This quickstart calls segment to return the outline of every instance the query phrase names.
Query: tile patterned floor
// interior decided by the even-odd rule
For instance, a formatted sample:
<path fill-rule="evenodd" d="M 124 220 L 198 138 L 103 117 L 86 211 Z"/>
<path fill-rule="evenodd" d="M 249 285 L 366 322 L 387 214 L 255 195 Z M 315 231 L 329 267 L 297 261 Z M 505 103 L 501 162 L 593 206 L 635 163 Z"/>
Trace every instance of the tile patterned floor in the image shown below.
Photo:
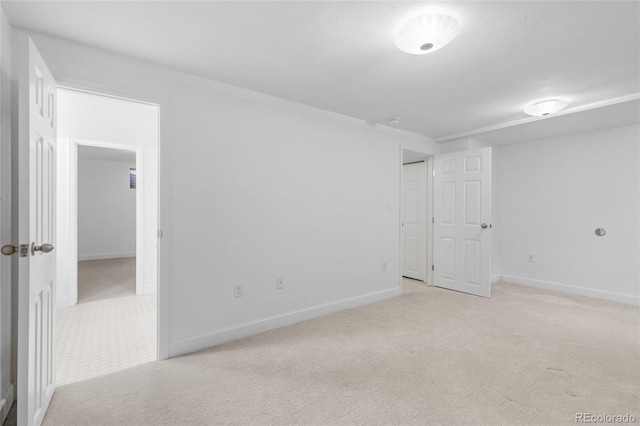
<path fill-rule="evenodd" d="M 152 361 L 156 359 L 157 318 L 156 309 L 156 295 L 148 296 L 129 296 L 82 303 L 72 307 L 57 310 L 57 373 L 56 384 L 59 386 L 106 374 Z"/>

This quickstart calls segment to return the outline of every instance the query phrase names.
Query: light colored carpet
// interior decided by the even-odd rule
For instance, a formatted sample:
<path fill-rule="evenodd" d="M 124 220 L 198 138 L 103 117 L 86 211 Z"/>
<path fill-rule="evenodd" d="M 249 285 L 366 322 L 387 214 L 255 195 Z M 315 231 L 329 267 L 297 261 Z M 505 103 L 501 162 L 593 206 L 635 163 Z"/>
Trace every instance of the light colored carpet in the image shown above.
<path fill-rule="evenodd" d="M 47 425 L 104 425 L 325 424 L 433 424 L 542 425 L 575 424 L 575 412 L 619 414 L 630 412 L 639 418 L 640 376 L 639 308 L 502 283 L 494 285 L 492 300 L 434 288 L 406 279 L 404 296 L 304 322 L 175 359 L 148 364 L 59 388 L 43 423 Z"/>
<path fill-rule="evenodd" d="M 82 261 L 78 262 L 78 303 L 135 295 L 136 293 L 136 257 L 124 258 L 98 260 Z"/>
<path fill-rule="evenodd" d="M 156 304 L 156 295 L 138 296 L 133 295 L 84 303 L 71 307 L 57 310 L 56 384 L 59 386 L 114 372 L 156 360 L 157 323 Z"/>

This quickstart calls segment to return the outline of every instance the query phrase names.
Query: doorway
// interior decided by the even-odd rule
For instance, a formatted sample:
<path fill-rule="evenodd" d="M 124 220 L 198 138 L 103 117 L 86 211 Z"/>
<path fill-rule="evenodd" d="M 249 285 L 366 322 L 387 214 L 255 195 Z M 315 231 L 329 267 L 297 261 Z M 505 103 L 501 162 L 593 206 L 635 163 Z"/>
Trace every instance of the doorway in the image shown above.
<path fill-rule="evenodd" d="M 157 359 L 157 274 L 158 264 L 157 237 L 158 197 L 158 106 L 68 89 L 58 89 L 57 224 L 58 228 L 57 295 L 56 382 L 58 386 L 117 371 Z"/>
<path fill-rule="evenodd" d="M 136 151 L 84 145 L 79 145 L 77 149 L 77 220 L 78 274 L 76 296 L 79 303 L 136 295 L 136 221 L 138 214 L 136 180 Z"/>
<path fill-rule="evenodd" d="M 420 281 L 431 286 L 432 258 L 432 246 L 431 242 L 432 228 L 432 214 L 431 187 L 432 165 L 431 157 L 425 154 L 403 150 L 402 157 L 402 213 L 401 217 L 402 225 L 402 263 L 402 277 Z"/>

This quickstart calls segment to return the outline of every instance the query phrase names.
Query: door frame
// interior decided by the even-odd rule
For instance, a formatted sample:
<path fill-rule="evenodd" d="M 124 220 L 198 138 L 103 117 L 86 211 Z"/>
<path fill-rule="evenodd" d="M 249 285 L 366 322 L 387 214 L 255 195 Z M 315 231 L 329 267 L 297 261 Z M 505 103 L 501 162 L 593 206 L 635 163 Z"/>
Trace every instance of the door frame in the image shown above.
<path fill-rule="evenodd" d="M 168 290 L 165 277 L 169 276 L 168 263 L 162 260 L 168 254 L 163 249 L 162 241 L 170 236 L 163 234 L 164 221 L 168 219 L 168 215 L 162 213 L 167 210 L 163 204 L 167 202 L 163 197 L 163 186 L 168 183 L 169 178 L 163 165 L 166 160 L 162 154 L 162 133 L 163 123 L 162 119 L 163 107 L 171 104 L 168 98 L 149 98 L 148 92 L 124 90 L 114 86 L 99 84 L 91 81 L 81 80 L 74 80 L 70 81 L 58 80 L 58 88 L 127 101 L 150 105 L 157 107 L 158 113 L 157 170 L 157 221 L 158 227 L 157 250 L 157 360 L 165 360 L 169 358 L 169 343 Z"/>
<path fill-rule="evenodd" d="M 404 210 L 404 161 L 403 157 L 404 151 L 410 151 L 421 155 L 423 159 L 418 160 L 407 163 L 407 164 L 424 161 L 427 167 L 426 181 L 427 195 L 426 193 L 427 207 L 426 211 L 427 217 L 427 239 L 426 243 L 427 249 L 427 277 L 426 286 L 433 286 L 433 270 L 431 266 L 433 265 L 433 173 L 433 155 L 420 153 L 400 146 L 400 160 L 399 165 L 400 187 L 400 205 L 398 222 L 399 230 L 399 251 L 400 255 L 399 264 L 399 278 L 401 291 L 403 288 L 404 252 L 403 230 Z"/>
<path fill-rule="evenodd" d="M 144 176 L 143 161 L 143 148 L 138 146 L 83 140 L 69 139 L 70 152 L 69 159 L 69 198 L 70 202 L 69 233 L 69 252 L 68 265 L 70 272 L 68 285 L 69 307 L 77 304 L 78 282 L 77 270 L 78 266 L 78 201 L 79 197 L 78 190 L 78 168 L 79 164 L 78 151 L 79 146 L 96 147 L 110 149 L 132 151 L 136 153 L 136 176 Z M 144 179 L 140 178 L 136 184 L 136 296 L 144 295 L 144 230 L 143 226 L 144 214 Z"/>

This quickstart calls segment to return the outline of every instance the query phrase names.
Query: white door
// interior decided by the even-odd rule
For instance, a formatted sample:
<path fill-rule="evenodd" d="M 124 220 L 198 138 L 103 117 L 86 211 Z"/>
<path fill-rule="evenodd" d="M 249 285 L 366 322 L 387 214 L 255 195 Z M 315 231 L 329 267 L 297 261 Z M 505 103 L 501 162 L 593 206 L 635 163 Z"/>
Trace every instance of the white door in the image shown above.
<path fill-rule="evenodd" d="M 426 162 L 403 165 L 404 212 L 403 229 L 403 247 L 404 265 L 403 276 L 426 282 L 427 278 L 427 167 Z"/>
<path fill-rule="evenodd" d="M 19 61 L 18 120 L 18 211 L 19 243 L 28 244 L 27 255 L 18 258 L 18 374 L 17 378 L 18 404 L 18 425 L 37 425 L 41 423 L 54 391 L 55 383 L 55 251 L 51 251 L 55 242 L 55 198 L 56 84 L 42 58 L 30 38 L 21 33 L 18 48 Z"/>
<path fill-rule="evenodd" d="M 486 297 L 491 297 L 490 269 L 491 265 L 491 148 L 478 149 L 435 156 L 434 161 L 434 285 L 449 289 Z"/>

